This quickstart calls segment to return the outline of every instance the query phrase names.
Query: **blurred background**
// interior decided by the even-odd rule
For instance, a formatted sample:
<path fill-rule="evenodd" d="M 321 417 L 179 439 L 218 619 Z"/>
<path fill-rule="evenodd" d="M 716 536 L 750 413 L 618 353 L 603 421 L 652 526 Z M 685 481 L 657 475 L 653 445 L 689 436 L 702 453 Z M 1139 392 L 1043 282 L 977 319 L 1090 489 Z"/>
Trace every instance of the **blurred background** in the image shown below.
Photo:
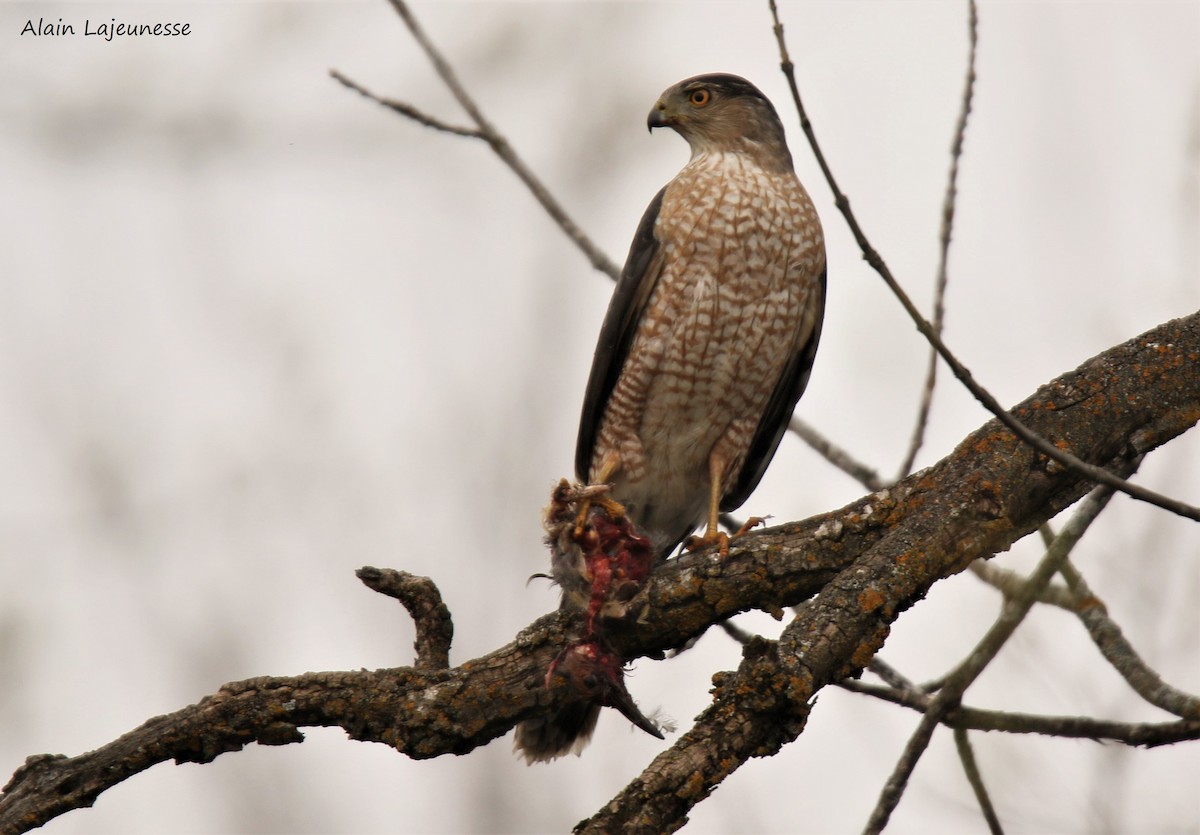
<path fill-rule="evenodd" d="M 483 143 L 433 132 L 374 105 L 328 78 L 329 68 L 456 124 L 465 119 L 387 2 L 49 3 L 0 4 L 0 741 L 0 783 L 31 753 L 79 754 L 239 678 L 409 664 L 413 627 L 397 604 L 362 587 L 352 571 L 369 563 L 431 576 L 455 616 L 454 664 L 495 649 L 558 601 L 553 588 L 528 576 L 546 568 L 539 516 L 553 482 L 570 473 L 578 413 L 596 335 L 611 290 Z M 1006 404 L 1108 347 L 1200 305 L 1200 4 L 1129 2 L 982 3 L 977 93 L 960 179 L 945 338 L 981 381 Z M 701 71 L 732 71 L 755 81 L 781 109 L 798 167 L 827 225 L 830 286 L 824 340 L 799 415 L 885 475 L 894 474 L 910 436 L 928 349 L 854 247 L 796 125 L 764 3 L 414 3 L 412 8 L 484 110 L 595 241 L 619 262 L 647 202 L 687 159 L 686 143 L 668 131 L 647 135 L 644 118 L 662 88 Z M 665 746 L 608 711 L 584 756 L 526 768 L 504 738 L 466 756 L 418 762 L 334 730 L 309 729 L 305 744 L 227 754 L 208 766 L 159 764 L 46 827 L 48 833 L 189 832 L 562 832 L 598 809 Z M 802 92 L 828 158 L 873 243 L 914 298 L 929 309 L 942 202 L 968 47 L 965 2 L 782 2 L 781 9 Z M 1200 748 L 1189 744 L 1148 751 L 1084 742 L 973 734 L 977 756 L 1002 818 L 1012 832 L 1200 832 Z M 821 693 L 804 736 L 772 759 L 749 762 L 694 811 L 689 833 L 859 831 L 918 716 L 830 688 Z M 1200 528 L 1119 496 L 1082 541 L 1075 560 L 1135 646 L 1172 685 L 1200 690 Z M 1078 622 L 1062 611 L 1036 611 L 966 698 L 972 706 L 1165 722 L 1102 663 Z M 941 674 L 974 645 L 999 610 L 999 597 L 969 575 L 946 580 L 899 620 L 881 655 L 917 681 Z M 950 834 L 984 829 L 947 732 L 939 731 L 888 831 Z M 845 505 L 864 490 L 791 437 L 742 513 L 797 519 Z M 740 648 L 716 629 L 678 660 L 637 663 L 628 684 L 643 709 L 659 707 L 685 727 L 708 702 L 711 674 L 736 666 Z M 938 460 L 988 417 L 943 371 L 921 467 Z M 190 37 L 115 40 L 18 34 L 36 19 L 189 22 Z M 1137 480 L 1195 503 L 1200 501 L 1200 433 L 1193 432 L 1148 458 Z M 1041 555 L 1030 539 L 995 561 L 1023 571 Z M 746 614 L 740 625 L 777 635 L 772 619 Z"/>

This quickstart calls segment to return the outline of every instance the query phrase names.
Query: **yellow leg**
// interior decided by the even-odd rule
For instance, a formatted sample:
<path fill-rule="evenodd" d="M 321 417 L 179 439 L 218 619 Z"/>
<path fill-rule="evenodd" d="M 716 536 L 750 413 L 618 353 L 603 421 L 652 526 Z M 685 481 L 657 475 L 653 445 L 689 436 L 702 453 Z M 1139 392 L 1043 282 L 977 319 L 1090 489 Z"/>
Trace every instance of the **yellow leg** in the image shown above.
<path fill-rule="evenodd" d="M 692 550 L 714 544 L 719 544 L 721 557 L 727 557 L 729 549 L 729 537 L 719 527 L 720 502 L 722 495 L 722 482 L 726 464 L 724 459 L 714 453 L 709 459 L 710 492 L 706 532 L 702 537 L 691 537 L 685 545 L 685 549 Z"/>
<path fill-rule="evenodd" d="M 605 495 L 600 495 L 584 497 L 580 502 L 576 520 L 575 533 L 576 538 L 581 535 L 588 515 L 593 504 L 603 507 L 612 519 L 618 519 L 624 516 L 625 510 L 621 504 Z M 617 451 L 613 450 L 607 453 L 602 460 L 593 480 L 593 484 L 606 484 L 616 473 L 620 468 L 620 456 Z"/>
<path fill-rule="evenodd" d="M 601 461 L 600 466 L 592 483 L 607 483 L 620 468 L 620 454 L 615 450 L 611 450 L 605 454 Z"/>
<path fill-rule="evenodd" d="M 710 456 L 709 465 L 710 491 L 706 533 L 704 539 L 710 542 L 715 542 L 720 534 L 719 527 L 719 508 L 722 490 L 721 485 L 725 462 L 714 453 Z M 724 549 L 727 553 L 727 542 Z"/>

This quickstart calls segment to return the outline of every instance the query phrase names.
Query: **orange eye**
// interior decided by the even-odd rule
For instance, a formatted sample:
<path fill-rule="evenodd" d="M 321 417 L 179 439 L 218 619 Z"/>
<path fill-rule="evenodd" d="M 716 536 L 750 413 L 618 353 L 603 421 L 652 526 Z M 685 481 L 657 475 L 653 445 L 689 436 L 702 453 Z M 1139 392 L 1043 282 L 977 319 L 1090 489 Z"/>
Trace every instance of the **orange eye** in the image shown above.
<path fill-rule="evenodd" d="M 693 91 L 689 94 L 689 100 L 695 107 L 704 107 L 711 101 L 711 93 L 707 89 L 701 88 Z"/>

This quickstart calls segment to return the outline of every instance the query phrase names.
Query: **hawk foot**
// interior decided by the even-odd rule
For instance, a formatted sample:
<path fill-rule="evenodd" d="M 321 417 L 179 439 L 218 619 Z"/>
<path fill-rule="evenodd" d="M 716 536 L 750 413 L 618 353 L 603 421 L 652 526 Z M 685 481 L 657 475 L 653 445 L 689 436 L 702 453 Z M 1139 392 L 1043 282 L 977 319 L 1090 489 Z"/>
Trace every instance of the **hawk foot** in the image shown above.
<path fill-rule="evenodd" d="M 728 557 L 730 541 L 739 538 L 757 527 L 765 524 L 767 518 L 763 517 L 752 516 L 730 536 L 719 530 L 711 530 L 702 536 L 691 536 L 684 542 L 684 551 L 694 551 L 715 544 L 719 545 L 721 559 Z"/>
<path fill-rule="evenodd" d="M 603 484 L 585 486 L 579 490 L 580 495 L 578 501 L 579 507 L 576 517 L 574 534 L 577 539 L 582 535 L 590 513 L 593 507 L 600 508 L 611 521 L 618 522 L 626 517 L 626 511 L 623 505 L 607 495 L 611 485 Z"/>
<path fill-rule="evenodd" d="M 766 524 L 768 517 L 751 516 L 741 526 L 737 531 L 732 534 L 731 539 L 735 539 L 749 532 L 755 528 Z"/>
<path fill-rule="evenodd" d="M 730 537 L 724 531 L 708 531 L 704 536 L 693 535 L 686 539 L 683 546 L 685 551 L 696 551 L 715 544 L 719 545 L 719 553 L 721 558 L 728 558 Z"/>

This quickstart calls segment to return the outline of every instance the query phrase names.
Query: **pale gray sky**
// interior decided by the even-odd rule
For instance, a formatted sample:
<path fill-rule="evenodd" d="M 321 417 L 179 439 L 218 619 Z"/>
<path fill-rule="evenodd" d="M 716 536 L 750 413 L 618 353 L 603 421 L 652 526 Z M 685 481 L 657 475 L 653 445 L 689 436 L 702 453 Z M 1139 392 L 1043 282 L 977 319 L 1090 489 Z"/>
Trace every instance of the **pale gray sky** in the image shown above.
<path fill-rule="evenodd" d="M 240 677 L 408 664 L 413 630 L 398 606 L 359 585 L 352 570 L 369 563 L 432 576 L 456 617 L 455 664 L 497 647 L 557 602 L 553 590 L 526 577 L 545 568 L 538 516 L 553 482 L 570 472 L 579 401 L 611 284 L 586 263 L 483 144 L 433 133 L 374 106 L 329 79 L 330 68 L 450 121 L 465 121 L 388 5 L 379 3 L 0 3 L 0 641 L 0 776 L 34 752 L 82 753 Z M 946 338 L 979 379 L 1007 404 L 1114 343 L 1200 306 L 1200 5 L 1194 2 L 983 2 L 978 84 L 962 169 Z M 686 144 L 670 133 L 646 134 L 644 116 L 662 88 L 692 73 L 729 70 L 752 79 L 776 102 L 829 237 L 830 294 L 823 346 L 798 414 L 884 473 L 895 471 L 911 430 L 927 349 L 854 248 L 794 120 L 764 3 L 439 3 L 413 8 L 491 118 L 598 244 L 619 261 L 647 201 L 686 159 Z M 319 729 L 301 746 L 248 749 L 205 766 L 157 766 L 46 827 L 46 832 L 562 832 L 597 809 L 663 747 L 612 714 L 582 757 L 527 769 L 502 739 L 465 757 L 420 762 Z M 803 95 L 829 159 L 868 234 L 916 301 L 929 305 L 948 155 L 967 53 L 964 2 L 782 2 Z M 1013 831 L 1198 831 L 1196 746 L 1149 750 L 976 735 L 977 752 L 1001 813 Z M 689 833 L 858 831 L 916 718 L 897 709 L 826 690 L 803 737 L 774 759 L 748 763 L 695 811 Z M 1139 649 L 1173 685 L 1200 690 L 1197 526 L 1119 497 L 1082 544 L 1078 562 Z M 1156 720 L 1100 662 L 1078 624 L 1062 613 L 1037 613 L 967 697 L 980 706 Z M 986 630 L 998 601 L 972 577 L 955 577 L 900 619 L 882 655 L 917 680 L 940 674 Z M 799 519 L 852 501 L 862 489 L 790 438 L 743 512 Z M 640 663 L 628 683 L 637 700 L 687 723 L 707 704 L 710 675 L 736 665 L 738 648 L 715 632 L 678 660 Z M 946 735 L 937 736 L 889 832 L 951 833 L 982 828 Z M 19 35 L 36 18 L 190 23 L 189 37 L 133 40 Z M 920 467 L 937 461 L 987 416 L 963 391 L 943 381 Z M 1141 482 L 1200 502 L 1200 440 L 1194 432 L 1146 461 Z M 1039 550 L 1027 540 L 998 564 L 1028 567 Z M 779 630 L 766 616 L 744 616 L 746 627 Z"/>

